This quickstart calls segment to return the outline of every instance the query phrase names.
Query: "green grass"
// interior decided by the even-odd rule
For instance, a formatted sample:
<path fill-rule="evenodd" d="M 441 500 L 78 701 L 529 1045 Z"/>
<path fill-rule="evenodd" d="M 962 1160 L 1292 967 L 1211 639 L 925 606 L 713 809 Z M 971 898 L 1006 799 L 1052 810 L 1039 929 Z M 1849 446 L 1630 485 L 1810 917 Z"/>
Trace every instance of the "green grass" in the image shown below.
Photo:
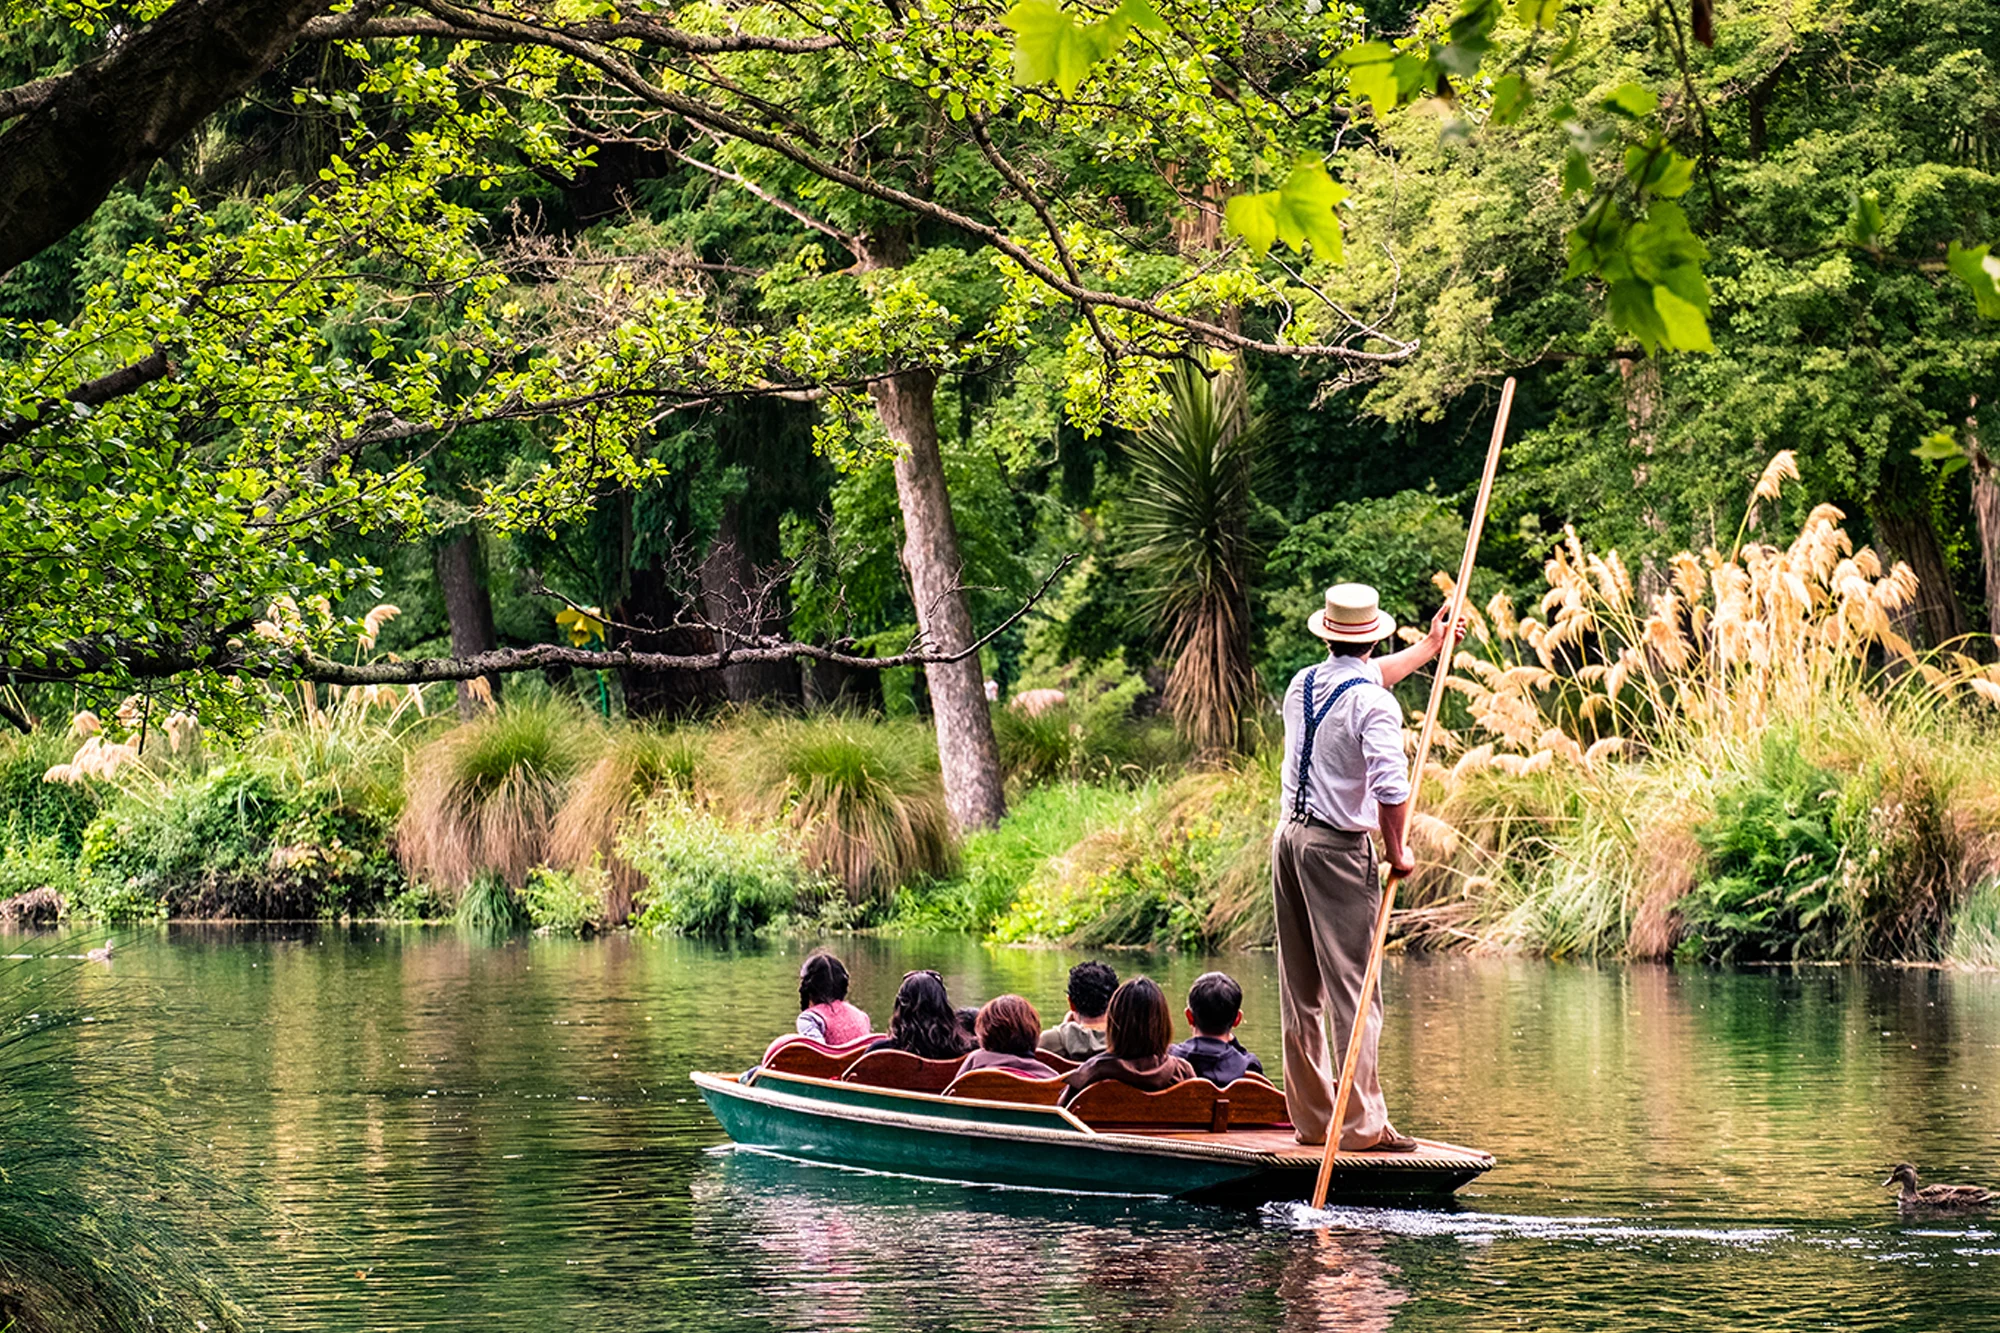
<path fill-rule="evenodd" d="M 1144 798 L 1144 791 L 1113 783 L 1044 785 L 1030 790 L 1015 800 L 998 828 L 977 832 L 964 842 L 961 869 L 957 874 L 916 884 L 900 895 L 885 928 L 906 933 L 957 931 L 987 934 L 1009 910 L 1024 886 L 1044 871 L 1047 864 L 1099 827 L 1126 817 Z"/>

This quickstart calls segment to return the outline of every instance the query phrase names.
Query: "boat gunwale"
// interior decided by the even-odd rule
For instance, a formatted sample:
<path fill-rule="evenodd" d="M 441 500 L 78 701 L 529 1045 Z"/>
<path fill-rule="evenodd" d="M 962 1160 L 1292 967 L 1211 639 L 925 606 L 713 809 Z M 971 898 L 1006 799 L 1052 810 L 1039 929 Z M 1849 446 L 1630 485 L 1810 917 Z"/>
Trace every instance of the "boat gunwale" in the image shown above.
<path fill-rule="evenodd" d="M 1096 1130 L 1063 1108 L 963 1098 L 830 1080 L 760 1069 L 749 1084 L 739 1077 L 691 1070 L 690 1079 L 701 1089 L 793 1111 L 933 1133 L 1056 1145 L 1079 1145 L 1121 1153 L 1237 1163 L 1282 1171 L 1316 1169 L 1319 1153 L 1305 1144 L 1296 1156 L 1222 1143 L 1154 1134 Z M 1060 1130 L 1029 1125 L 1004 1125 L 965 1118 L 932 1116 L 847 1103 L 836 1103 L 764 1086 L 768 1081 L 789 1082 L 954 1107 L 1054 1113 L 1075 1127 Z M 1439 1143 L 1451 1155 L 1336 1153 L 1335 1167 L 1358 1170 L 1484 1172 L 1495 1164 L 1491 1154 Z"/>

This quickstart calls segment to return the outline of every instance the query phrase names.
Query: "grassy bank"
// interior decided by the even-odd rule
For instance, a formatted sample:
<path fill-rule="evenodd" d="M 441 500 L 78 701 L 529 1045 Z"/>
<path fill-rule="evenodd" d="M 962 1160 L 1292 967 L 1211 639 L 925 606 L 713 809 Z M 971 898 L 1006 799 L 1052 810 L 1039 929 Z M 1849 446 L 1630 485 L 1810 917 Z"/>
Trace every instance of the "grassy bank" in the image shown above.
<path fill-rule="evenodd" d="M 777 928 L 971 931 L 996 940 L 1181 947 L 1258 946 L 1271 940 L 1265 857 L 1277 800 L 1276 746 L 1227 767 L 1190 767 L 1162 721 L 1132 718 L 1137 679 L 1079 673 L 1065 703 L 1036 717 L 996 713 L 1013 810 L 1001 827 L 956 840 L 948 824 L 929 725 L 919 719 L 739 711 L 664 729 L 608 721 L 552 698 L 518 700 L 468 722 L 433 714 L 417 691 L 296 692 L 271 699 L 270 724 L 241 743 L 214 742 L 185 719 L 77 718 L 68 737 L 39 733 L 0 745 L 0 915 L 92 918 L 390 916 L 581 932 L 613 925 L 708 935 Z M 1546 566 L 1547 589 L 1525 614 L 1504 594 L 1484 603 L 1451 670 L 1453 709 L 1413 832 L 1420 860 L 1397 925 L 1411 947 L 1734 961 L 1897 958 L 2000 965 L 2000 670 L 1957 654 L 1917 655 L 1896 630 L 1917 588 L 1908 570 L 1852 548 L 1836 511 L 1822 505 L 1790 544 L 1684 554 L 1637 585 L 1613 554 L 1594 554 L 1572 533 Z M 1758 498 L 1775 497 L 1783 468 L 1775 466 Z"/>

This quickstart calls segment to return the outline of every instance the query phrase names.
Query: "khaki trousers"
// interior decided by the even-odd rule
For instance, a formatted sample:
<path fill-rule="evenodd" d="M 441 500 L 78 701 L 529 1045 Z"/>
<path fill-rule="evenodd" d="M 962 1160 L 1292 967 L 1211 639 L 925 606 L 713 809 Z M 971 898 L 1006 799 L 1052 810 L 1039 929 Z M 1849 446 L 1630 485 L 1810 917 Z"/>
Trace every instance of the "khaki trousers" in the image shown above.
<path fill-rule="evenodd" d="M 1372 837 L 1287 820 L 1274 840 L 1272 873 L 1281 1004 L 1284 1091 L 1291 1120 L 1301 1143 L 1324 1143 L 1331 1117 L 1339 1072 L 1360 998 L 1381 891 Z M 1358 1151 L 1378 1143 L 1390 1126 L 1376 1067 L 1382 1014 L 1379 983 L 1370 1001 L 1353 1087 L 1339 1143 L 1343 1150 Z M 1331 1021 L 1332 1045 L 1330 1053 L 1323 1022 Z"/>

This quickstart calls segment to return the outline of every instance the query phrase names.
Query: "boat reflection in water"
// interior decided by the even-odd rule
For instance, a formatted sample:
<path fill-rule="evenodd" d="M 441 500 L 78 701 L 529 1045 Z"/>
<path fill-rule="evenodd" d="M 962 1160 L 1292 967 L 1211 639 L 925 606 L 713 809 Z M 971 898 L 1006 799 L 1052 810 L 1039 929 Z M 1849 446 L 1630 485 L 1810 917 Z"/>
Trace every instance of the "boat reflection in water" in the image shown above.
<path fill-rule="evenodd" d="M 693 1238 L 706 1267 L 732 1274 L 732 1285 L 761 1304 L 743 1315 L 774 1328 L 1008 1329 L 1116 1326 L 1188 1331 L 1246 1327 L 1367 1333 L 1385 1329 L 1408 1294 L 1379 1234 L 1275 1227 L 1251 1213 L 1164 1199 L 1073 1195 L 1040 1190 L 954 1184 L 784 1160 L 749 1150 L 716 1151 L 692 1182 Z"/>

